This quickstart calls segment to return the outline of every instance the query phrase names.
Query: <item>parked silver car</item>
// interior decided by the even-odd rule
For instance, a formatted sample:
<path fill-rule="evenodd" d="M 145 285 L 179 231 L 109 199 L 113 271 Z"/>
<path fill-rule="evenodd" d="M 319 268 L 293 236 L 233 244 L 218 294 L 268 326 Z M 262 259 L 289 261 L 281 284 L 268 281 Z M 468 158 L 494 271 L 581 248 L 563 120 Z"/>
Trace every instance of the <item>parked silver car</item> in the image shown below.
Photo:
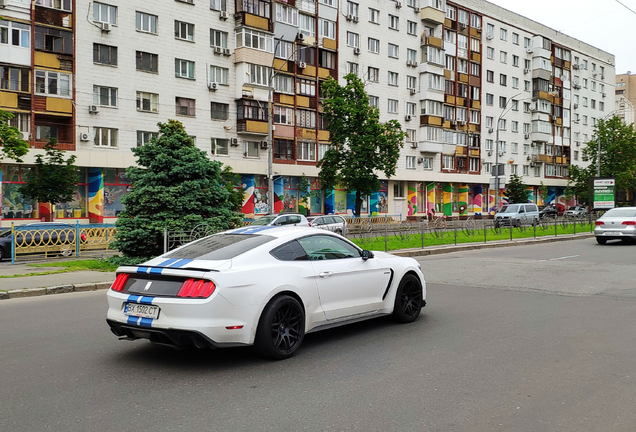
<path fill-rule="evenodd" d="M 576 205 L 578 206 L 570 206 L 564 213 L 564 217 L 578 217 L 585 216 L 587 215 L 587 211 L 585 207 L 584 206 L 580 206 Z"/>
<path fill-rule="evenodd" d="M 609 210 L 595 222 L 595 227 L 594 232 L 596 239 L 599 244 L 604 245 L 609 240 L 619 239 L 624 242 L 628 242 L 636 240 L 636 207 L 621 207 Z"/>
<path fill-rule="evenodd" d="M 347 226 L 347 222 L 343 217 L 335 215 L 325 215 L 323 216 L 313 216 L 307 218 L 309 222 L 310 226 L 328 230 L 336 233 L 342 235 L 346 233 Z"/>
<path fill-rule="evenodd" d="M 277 214 L 264 216 L 260 217 L 249 225 L 256 226 L 279 226 L 284 225 L 305 226 L 309 226 L 309 223 L 304 215 L 298 214 Z"/>
<path fill-rule="evenodd" d="M 536 204 L 510 204 L 502 207 L 495 215 L 495 226 L 499 227 L 502 226 L 510 226 L 508 225 L 519 226 L 529 224 L 534 225 L 539 222 L 539 211 Z"/>

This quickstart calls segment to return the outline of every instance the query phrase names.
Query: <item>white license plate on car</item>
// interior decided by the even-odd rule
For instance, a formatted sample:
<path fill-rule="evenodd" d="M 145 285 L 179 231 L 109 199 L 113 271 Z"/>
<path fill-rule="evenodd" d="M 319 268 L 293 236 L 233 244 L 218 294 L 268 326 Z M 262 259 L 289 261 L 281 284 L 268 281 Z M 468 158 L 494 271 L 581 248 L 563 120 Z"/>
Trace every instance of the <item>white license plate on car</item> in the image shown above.
<path fill-rule="evenodd" d="M 124 315 L 145 318 L 157 319 L 159 315 L 160 309 L 158 306 L 133 303 L 126 303 L 124 306 Z"/>
<path fill-rule="evenodd" d="M 604 235 L 609 235 L 607 236 L 611 235 L 613 236 L 618 235 L 622 235 L 622 233 L 621 232 L 611 231 L 606 231 Z"/>

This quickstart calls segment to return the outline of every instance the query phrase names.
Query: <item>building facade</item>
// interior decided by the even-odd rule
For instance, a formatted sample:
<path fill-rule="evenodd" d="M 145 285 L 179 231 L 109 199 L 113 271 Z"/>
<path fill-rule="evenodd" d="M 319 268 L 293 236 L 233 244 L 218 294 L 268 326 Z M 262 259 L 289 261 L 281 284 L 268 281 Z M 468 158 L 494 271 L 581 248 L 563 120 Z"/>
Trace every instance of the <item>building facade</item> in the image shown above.
<path fill-rule="evenodd" d="M 636 75 L 632 75 L 630 71 L 625 74 L 616 75 L 616 84 L 615 93 L 616 97 L 615 110 L 617 115 L 622 119 L 625 124 L 633 124 L 636 129 L 636 124 L 634 124 L 636 119 L 634 108 L 636 104 Z"/>
<path fill-rule="evenodd" d="M 157 123 L 173 118 L 182 122 L 198 147 L 243 176 L 245 191 L 243 211 L 248 218 L 276 211 L 349 214 L 354 206 L 354 193 L 339 188 L 320 192 L 316 163 L 331 144 L 321 113 L 320 83 L 329 77 L 340 79 L 352 71 L 364 79 L 373 105 L 378 106 L 381 120 L 398 119 L 408 134 L 394 178 L 383 180 L 381 189 L 364 200 L 363 213 L 420 216 L 432 211 L 449 216 L 486 214 L 494 208 L 495 190 L 492 173 L 498 169 L 500 193 L 511 173 L 519 175 L 531 188 L 530 200 L 565 205 L 563 194 L 570 164 L 586 164 L 579 156 L 579 145 L 592 138 L 594 122 L 614 109 L 614 56 L 485 1 L 408 0 L 404 1 L 290 0 L 180 0 L 144 1 L 6 0 L 0 23 L 0 64 L 2 78 L 0 108 L 17 114 L 14 120 L 33 149 L 22 164 L 2 162 L 2 226 L 28 222 L 52 211 L 57 218 L 94 222 L 113 222 L 124 207 L 120 199 L 131 189 L 124 170 L 136 162 L 131 150 L 157 136 Z M 39 150 L 50 136 L 57 138 L 62 148 L 75 153 L 81 179 L 74 202 L 57 204 L 54 209 L 27 200 L 16 191 Z M 299 188 L 304 176 L 316 192 L 305 210 Z M 549 187 L 548 197 L 538 196 L 541 183 Z"/>

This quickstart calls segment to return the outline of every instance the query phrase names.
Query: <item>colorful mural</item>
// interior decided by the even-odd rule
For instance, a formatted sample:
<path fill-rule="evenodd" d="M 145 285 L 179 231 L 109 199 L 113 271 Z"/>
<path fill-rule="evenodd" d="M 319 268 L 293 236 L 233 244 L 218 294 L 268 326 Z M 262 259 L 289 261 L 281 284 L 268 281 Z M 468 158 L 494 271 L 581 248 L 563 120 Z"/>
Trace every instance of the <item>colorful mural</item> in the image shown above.
<path fill-rule="evenodd" d="M 382 179 L 380 190 L 378 193 L 378 199 L 379 213 L 388 213 L 388 181 Z"/>
<path fill-rule="evenodd" d="M 482 215 L 483 195 L 483 185 L 473 185 L 473 196 L 472 205 L 468 207 L 470 207 L 472 212 L 476 215 Z"/>
<path fill-rule="evenodd" d="M 417 183 L 409 182 L 407 186 L 408 213 L 409 216 L 412 216 L 416 214 L 418 210 L 417 199 Z"/>
<path fill-rule="evenodd" d="M 334 214 L 335 208 L 335 194 L 333 189 L 332 189 L 325 191 L 325 198 L 324 213 L 327 214 Z"/>
<path fill-rule="evenodd" d="M 252 217 L 255 212 L 254 196 L 255 186 L 255 180 L 254 175 L 248 175 L 242 175 L 242 186 L 244 190 L 243 197 L 242 213 L 248 217 Z"/>
<path fill-rule="evenodd" d="M 379 195 L 377 192 L 373 192 L 369 198 L 369 202 L 370 212 L 371 215 L 377 215 L 379 212 L 379 206 L 378 208 L 379 202 Z"/>
<path fill-rule="evenodd" d="M 452 216 L 453 212 L 453 201 L 452 199 L 453 187 L 452 183 L 445 182 L 447 183 L 443 183 L 442 189 L 443 191 L 443 214 L 446 216 Z"/>
<path fill-rule="evenodd" d="M 458 187 L 459 191 L 458 198 L 458 209 L 459 215 L 468 215 L 468 208 L 469 188 L 468 184 L 459 184 Z"/>
<path fill-rule="evenodd" d="M 345 214 L 347 210 L 347 191 L 342 189 L 337 189 L 334 191 L 335 197 L 335 214 Z"/>
<path fill-rule="evenodd" d="M 427 214 L 431 213 L 435 213 L 435 184 L 434 182 L 430 182 L 425 185 L 426 191 L 426 208 Z"/>
<path fill-rule="evenodd" d="M 531 203 L 535 202 L 535 198 L 534 189 L 533 187 L 529 187 L 526 189 L 528 192 L 528 198 L 527 202 Z"/>
<path fill-rule="evenodd" d="M 103 223 L 104 213 L 104 183 L 103 174 L 101 168 L 88 168 L 88 211 L 91 224 L 92 223 Z"/>
<path fill-rule="evenodd" d="M 274 178 L 274 213 L 282 213 L 284 210 L 284 205 L 283 201 L 284 195 L 284 183 L 282 177 Z"/>

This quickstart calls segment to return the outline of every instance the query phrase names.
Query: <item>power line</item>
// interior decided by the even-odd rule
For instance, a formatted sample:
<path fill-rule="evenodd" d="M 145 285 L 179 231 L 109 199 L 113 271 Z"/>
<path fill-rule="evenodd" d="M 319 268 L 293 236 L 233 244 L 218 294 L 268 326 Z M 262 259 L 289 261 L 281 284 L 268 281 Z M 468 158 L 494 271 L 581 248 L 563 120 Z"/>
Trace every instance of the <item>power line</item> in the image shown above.
<path fill-rule="evenodd" d="M 624 4 L 621 1 L 617 0 L 615 1 L 633 13 L 636 14 L 636 11 L 635 11 Z"/>

